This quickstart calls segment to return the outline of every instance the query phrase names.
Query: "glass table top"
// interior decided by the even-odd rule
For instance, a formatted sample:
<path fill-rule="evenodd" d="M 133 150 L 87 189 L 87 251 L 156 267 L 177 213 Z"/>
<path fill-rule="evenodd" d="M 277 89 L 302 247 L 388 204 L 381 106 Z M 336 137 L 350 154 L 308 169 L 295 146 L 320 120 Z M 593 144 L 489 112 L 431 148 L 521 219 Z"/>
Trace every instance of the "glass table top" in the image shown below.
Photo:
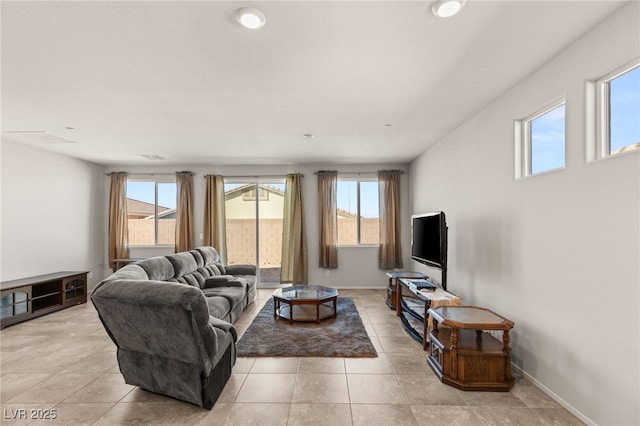
<path fill-rule="evenodd" d="M 435 320 L 444 324 L 453 326 L 464 329 L 491 329 L 502 330 L 512 328 L 514 324 L 509 320 L 487 309 L 473 306 L 444 306 L 430 309 L 429 312 Z"/>
<path fill-rule="evenodd" d="M 339 296 L 337 289 L 314 285 L 296 285 L 296 286 L 281 288 L 274 292 L 274 297 L 286 300 L 318 300 L 330 298 Z"/>

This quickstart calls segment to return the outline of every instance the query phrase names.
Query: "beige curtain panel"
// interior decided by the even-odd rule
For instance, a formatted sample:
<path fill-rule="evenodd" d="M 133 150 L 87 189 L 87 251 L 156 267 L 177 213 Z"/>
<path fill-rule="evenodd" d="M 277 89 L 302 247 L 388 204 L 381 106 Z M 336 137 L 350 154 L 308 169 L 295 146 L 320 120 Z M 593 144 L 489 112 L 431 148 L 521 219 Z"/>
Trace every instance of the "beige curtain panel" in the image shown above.
<path fill-rule="evenodd" d="M 401 171 L 395 170 L 384 170 L 378 172 L 379 190 L 379 206 L 380 218 L 379 235 L 380 239 L 379 252 L 379 268 L 385 270 L 403 267 L 401 246 L 400 205 L 400 179 Z"/>
<path fill-rule="evenodd" d="M 319 220 L 320 232 L 320 244 L 319 265 L 321 268 L 334 269 L 338 267 L 337 249 L 337 242 L 338 238 L 337 229 L 337 171 L 318 171 Z"/>
<path fill-rule="evenodd" d="M 110 174 L 110 190 L 109 213 L 109 265 L 115 271 L 118 262 L 114 259 L 125 259 L 129 258 L 128 242 L 127 199 L 126 193 L 127 177 L 127 173 L 123 172 L 115 172 Z"/>
<path fill-rule="evenodd" d="M 302 174 L 289 174 L 286 179 L 284 205 L 282 248 L 281 283 L 308 284 L 308 269 L 307 248 L 302 189 Z"/>
<path fill-rule="evenodd" d="M 205 205 L 204 216 L 204 227 L 203 244 L 207 246 L 213 246 L 218 252 L 223 262 L 226 263 L 226 222 L 225 205 L 224 178 L 220 175 L 205 175 L 206 183 Z"/>
<path fill-rule="evenodd" d="M 175 253 L 190 250 L 194 248 L 193 225 L 193 172 L 176 172 L 177 196 L 175 233 Z"/>

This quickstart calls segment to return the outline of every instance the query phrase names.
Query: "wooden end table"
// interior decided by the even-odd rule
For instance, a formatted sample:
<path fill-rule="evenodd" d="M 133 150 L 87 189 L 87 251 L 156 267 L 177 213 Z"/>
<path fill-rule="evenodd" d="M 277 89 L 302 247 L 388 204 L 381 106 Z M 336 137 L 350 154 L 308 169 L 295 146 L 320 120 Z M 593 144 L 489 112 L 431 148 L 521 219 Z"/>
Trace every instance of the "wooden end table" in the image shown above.
<path fill-rule="evenodd" d="M 428 334 L 431 342 L 428 363 L 442 382 L 466 391 L 509 391 L 514 382 L 511 372 L 510 349 L 509 345 L 510 339 L 509 332 L 514 326 L 513 322 L 487 309 L 473 306 L 444 306 L 428 310 L 434 321 L 434 329 Z M 502 341 L 499 340 L 484 330 L 496 330 L 502 332 Z M 438 327 L 438 323 L 447 327 Z"/>

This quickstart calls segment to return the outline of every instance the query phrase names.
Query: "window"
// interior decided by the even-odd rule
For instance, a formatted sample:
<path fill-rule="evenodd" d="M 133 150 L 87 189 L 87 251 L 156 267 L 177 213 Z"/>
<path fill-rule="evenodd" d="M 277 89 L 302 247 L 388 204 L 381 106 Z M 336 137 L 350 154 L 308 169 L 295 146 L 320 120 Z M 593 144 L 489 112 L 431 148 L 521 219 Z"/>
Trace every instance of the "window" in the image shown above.
<path fill-rule="evenodd" d="M 565 103 L 563 99 L 522 120 L 516 121 L 516 177 L 520 178 L 566 167 L 565 166 Z"/>
<path fill-rule="evenodd" d="M 337 184 L 338 230 L 338 245 L 379 245 L 379 222 L 378 183 L 377 178 L 339 179 Z"/>
<path fill-rule="evenodd" d="M 129 246 L 142 246 L 173 245 L 175 240 L 176 202 L 177 198 L 177 189 L 175 181 L 150 179 L 128 179 L 127 184 L 128 236 Z"/>
<path fill-rule="evenodd" d="M 604 157 L 640 148 L 640 63 L 635 63 L 632 67 L 627 66 L 612 73 L 598 81 L 598 115 L 600 156 Z"/>

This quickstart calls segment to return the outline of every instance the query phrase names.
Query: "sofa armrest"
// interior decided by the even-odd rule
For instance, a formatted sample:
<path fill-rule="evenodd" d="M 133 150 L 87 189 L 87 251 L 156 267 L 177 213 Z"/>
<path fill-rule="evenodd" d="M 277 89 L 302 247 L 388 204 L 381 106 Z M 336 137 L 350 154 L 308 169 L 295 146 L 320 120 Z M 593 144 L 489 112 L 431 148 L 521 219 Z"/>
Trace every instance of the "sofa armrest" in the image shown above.
<path fill-rule="evenodd" d="M 257 275 L 257 265 L 241 264 L 235 264 L 233 265 L 229 265 L 225 266 L 227 274 L 234 275 Z"/>
<path fill-rule="evenodd" d="M 214 275 L 205 279 L 205 281 L 211 281 L 213 282 L 220 281 L 220 282 L 232 280 L 235 278 L 231 275 Z"/>
<path fill-rule="evenodd" d="M 209 320 L 209 324 L 214 327 L 229 333 L 233 336 L 233 341 L 237 343 L 237 332 L 235 327 L 230 323 L 222 320 L 210 315 Z"/>

